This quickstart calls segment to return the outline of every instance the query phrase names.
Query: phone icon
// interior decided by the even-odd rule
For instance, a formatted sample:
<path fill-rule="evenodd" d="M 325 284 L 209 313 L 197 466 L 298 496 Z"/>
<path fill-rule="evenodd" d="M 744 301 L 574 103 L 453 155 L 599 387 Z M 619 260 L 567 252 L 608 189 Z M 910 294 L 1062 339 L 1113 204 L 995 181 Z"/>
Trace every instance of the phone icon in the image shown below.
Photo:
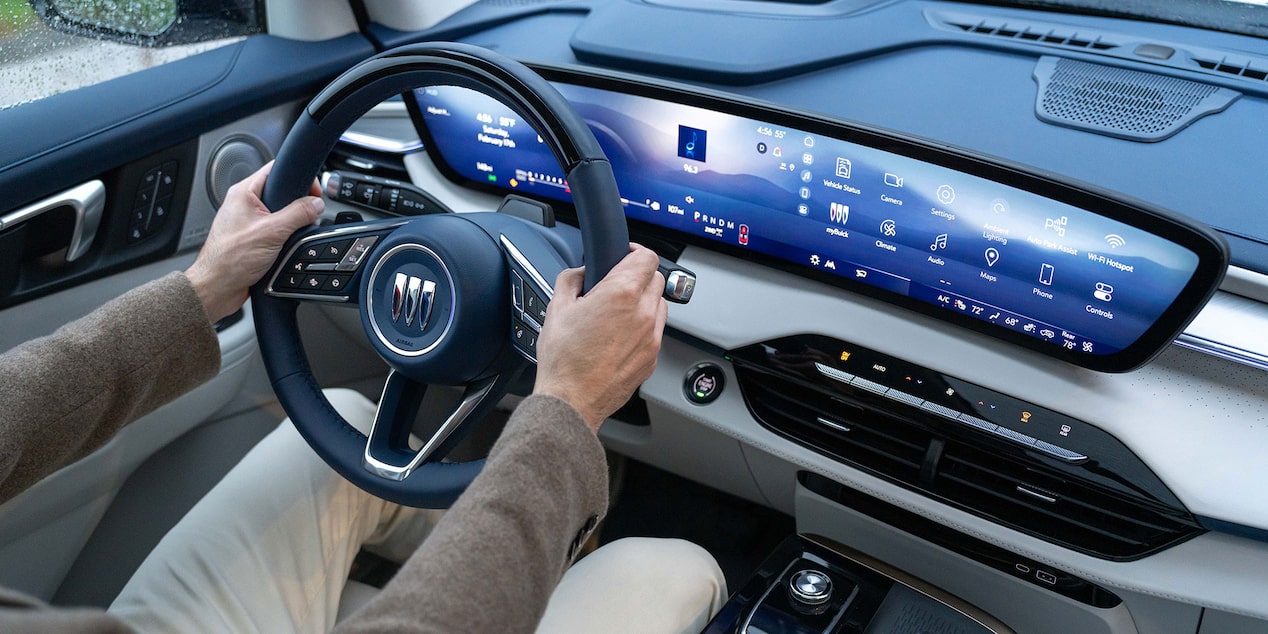
<path fill-rule="evenodd" d="M 1053 277 L 1055 270 L 1051 264 L 1043 263 L 1041 266 L 1041 271 L 1039 277 L 1039 283 L 1046 285 L 1051 285 L 1053 281 Z"/>

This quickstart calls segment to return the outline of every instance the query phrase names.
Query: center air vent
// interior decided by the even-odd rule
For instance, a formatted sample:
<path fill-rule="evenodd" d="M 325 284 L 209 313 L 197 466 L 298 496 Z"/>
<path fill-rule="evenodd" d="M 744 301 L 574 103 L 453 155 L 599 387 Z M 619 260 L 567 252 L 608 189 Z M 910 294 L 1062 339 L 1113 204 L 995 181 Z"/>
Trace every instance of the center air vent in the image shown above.
<path fill-rule="evenodd" d="M 1240 95 L 1238 91 L 1172 77 L 1044 55 L 1037 64 L 1033 74 L 1038 84 L 1036 115 L 1043 121 L 1136 141 L 1156 142 L 1168 138 L 1203 116 L 1221 111 Z"/>
<path fill-rule="evenodd" d="M 1148 468 L 1115 439 L 1085 423 L 1062 417 L 1056 420 L 1058 433 L 1081 438 L 1082 461 L 1070 461 L 1035 446 L 1047 443 L 1001 426 L 993 433 L 984 432 L 985 419 L 970 417 L 975 423 L 958 425 L 947 406 L 930 407 L 916 396 L 921 388 L 932 394 L 971 394 L 970 401 L 1006 409 L 1020 403 L 1031 423 L 1059 415 L 989 391 L 862 348 L 823 337 L 801 335 L 740 349 L 730 354 L 745 401 L 754 417 L 764 426 L 815 451 L 996 522 L 1074 550 L 1111 560 L 1134 560 L 1201 533 L 1201 527 Z M 819 368 L 842 356 L 865 362 L 852 368 L 875 367 L 903 387 L 881 385 L 879 376 L 847 384 Z M 1029 438 L 1030 444 L 1016 442 L 1016 438 Z"/>

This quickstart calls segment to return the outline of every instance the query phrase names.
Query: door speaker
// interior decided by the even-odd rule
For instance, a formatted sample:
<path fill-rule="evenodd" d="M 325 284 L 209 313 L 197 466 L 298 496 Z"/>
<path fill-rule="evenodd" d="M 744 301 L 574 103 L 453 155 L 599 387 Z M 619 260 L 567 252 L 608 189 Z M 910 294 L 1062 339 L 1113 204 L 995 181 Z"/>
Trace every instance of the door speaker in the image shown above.
<path fill-rule="evenodd" d="M 207 173 L 207 190 L 214 207 L 218 209 L 223 202 L 230 187 L 253 173 L 274 157 L 261 140 L 247 135 L 236 135 L 224 139 L 216 149 L 212 152 Z"/>
<path fill-rule="evenodd" d="M 1242 94 L 1238 91 L 1173 77 L 1051 56 L 1042 56 L 1032 73 L 1039 86 L 1034 113 L 1039 119 L 1051 123 L 1134 141 L 1155 142 L 1166 139 L 1203 116 L 1222 111 Z"/>

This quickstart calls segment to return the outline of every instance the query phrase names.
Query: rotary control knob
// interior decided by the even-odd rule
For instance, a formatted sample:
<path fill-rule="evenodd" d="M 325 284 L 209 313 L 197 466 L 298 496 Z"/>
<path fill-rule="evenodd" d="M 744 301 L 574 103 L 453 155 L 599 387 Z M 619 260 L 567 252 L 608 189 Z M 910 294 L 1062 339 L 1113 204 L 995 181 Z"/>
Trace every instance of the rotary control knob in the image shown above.
<path fill-rule="evenodd" d="M 833 588 L 831 580 L 826 573 L 816 570 L 808 569 L 795 573 L 789 582 L 789 592 L 795 600 L 809 606 L 819 606 L 831 600 Z"/>

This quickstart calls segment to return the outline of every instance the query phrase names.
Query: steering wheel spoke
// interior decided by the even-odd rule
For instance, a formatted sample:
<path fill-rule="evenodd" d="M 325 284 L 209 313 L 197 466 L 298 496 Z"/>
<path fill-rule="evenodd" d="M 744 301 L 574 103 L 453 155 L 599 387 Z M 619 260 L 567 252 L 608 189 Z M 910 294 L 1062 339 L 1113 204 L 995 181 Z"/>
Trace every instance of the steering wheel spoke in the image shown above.
<path fill-rule="evenodd" d="M 298 235 L 268 279 L 267 292 L 269 296 L 299 300 L 338 303 L 358 305 L 356 287 L 367 256 L 382 237 L 406 221 L 394 220 L 315 228 Z"/>
<path fill-rule="evenodd" d="M 411 450 L 409 442 L 414 423 L 428 385 L 413 380 L 393 370 L 388 376 L 365 448 L 363 465 L 369 472 L 390 481 L 402 481 L 427 462 L 443 458 L 463 436 L 459 432 L 468 421 L 476 419 L 505 393 L 504 383 L 494 376 L 468 385 L 455 409 L 434 427 L 417 451 Z"/>

